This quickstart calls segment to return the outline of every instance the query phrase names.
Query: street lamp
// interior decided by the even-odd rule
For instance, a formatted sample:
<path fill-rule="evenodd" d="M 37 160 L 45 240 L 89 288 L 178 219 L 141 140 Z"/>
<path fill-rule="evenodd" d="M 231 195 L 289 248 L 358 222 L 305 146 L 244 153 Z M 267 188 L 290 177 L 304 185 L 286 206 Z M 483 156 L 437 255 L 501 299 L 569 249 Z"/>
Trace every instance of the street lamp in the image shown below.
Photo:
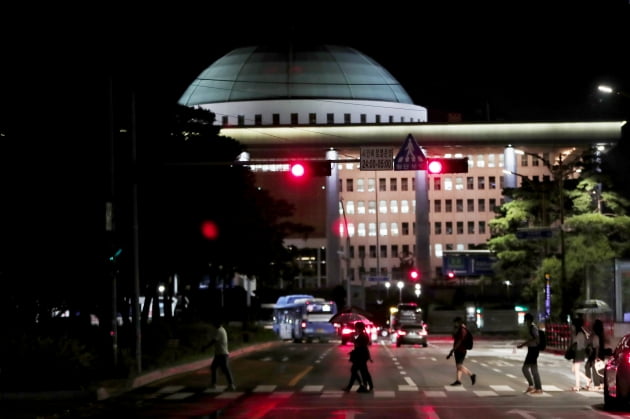
<path fill-rule="evenodd" d="M 386 293 L 388 299 L 389 297 L 389 291 L 391 284 L 389 281 L 387 281 L 384 283 L 385 289 L 386 287 Z"/>
<path fill-rule="evenodd" d="M 599 85 L 598 88 L 599 91 L 606 94 L 614 94 L 628 98 L 630 98 L 629 94 L 620 90 L 617 90 L 610 86 L 606 85 Z"/>
<path fill-rule="evenodd" d="M 399 281 L 397 282 L 397 286 L 399 289 L 399 303 L 402 303 L 402 290 L 404 286 L 404 285 L 403 281 Z"/>
<path fill-rule="evenodd" d="M 419 284 L 415 284 L 415 288 L 414 292 L 416 296 L 416 298 L 419 298 L 421 294 L 421 285 Z"/>

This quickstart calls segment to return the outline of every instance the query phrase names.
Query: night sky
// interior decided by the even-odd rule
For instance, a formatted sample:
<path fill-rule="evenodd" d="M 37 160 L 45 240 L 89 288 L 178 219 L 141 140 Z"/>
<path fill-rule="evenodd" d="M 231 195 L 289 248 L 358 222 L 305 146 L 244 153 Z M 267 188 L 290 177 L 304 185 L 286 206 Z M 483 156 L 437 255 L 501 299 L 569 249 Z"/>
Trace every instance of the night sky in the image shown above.
<path fill-rule="evenodd" d="M 459 5 L 443 2 L 357 3 L 353 7 L 324 2 L 255 6 L 230 2 L 231 7 L 211 2 L 204 6 L 150 4 L 143 7 L 86 4 L 65 9 L 59 6 L 15 6 L 1 12 L 0 117 L 0 174 L 2 178 L 0 224 L 2 231 L 0 262 L 39 260 L 56 275 L 79 275 L 76 258 L 64 259 L 75 251 L 89 258 L 98 248 L 85 245 L 102 229 L 102 208 L 108 180 L 108 89 L 110 77 L 122 107 L 128 105 L 122 97 L 132 90 L 138 94 L 138 112 L 156 112 L 173 104 L 201 71 L 234 48 L 289 40 L 351 46 L 380 63 L 402 84 L 416 104 L 427 107 L 430 113 L 461 112 L 465 121 L 512 121 L 621 119 L 630 109 L 621 97 L 602 99 L 595 87 L 603 81 L 630 92 L 630 3 L 626 0 L 581 2 L 492 2 L 499 6 L 479 6 L 479 2 L 463 2 Z"/>

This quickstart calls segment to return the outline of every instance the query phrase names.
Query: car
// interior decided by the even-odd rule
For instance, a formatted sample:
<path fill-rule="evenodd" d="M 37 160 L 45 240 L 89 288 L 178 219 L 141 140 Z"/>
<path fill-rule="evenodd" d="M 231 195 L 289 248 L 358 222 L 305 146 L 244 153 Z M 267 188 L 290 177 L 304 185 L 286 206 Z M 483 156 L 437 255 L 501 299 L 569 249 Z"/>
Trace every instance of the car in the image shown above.
<path fill-rule="evenodd" d="M 364 318 L 341 323 L 335 323 L 338 335 L 341 340 L 341 344 L 344 345 L 349 342 L 352 342 L 355 331 L 355 323 L 359 321 L 363 322 L 365 325 L 365 330 L 369 337 L 370 335 L 370 344 L 378 339 L 378 329 L 375 324 L 368 319 Z"/>
<path fill-rule="evenodd" d="M 613 351 L 607 350 L 607 359 L 603 374 L 604 388 L 604 404 L 606 409 L 622 407 L 629 407 L 630 397 L 630 333 L 623 336 Z"/>
<path fill-rule="evenodd" d="M 404 344 L 409 344 L 413 345 L 418 344 L 424 347 L 428 347 L 427 335 L 428 337 L 428 329 L 425 323 L 418 324 L 408 324 L 402 325 L 397 329 L 395 331 L 392 338 L 397 348 Z"/>

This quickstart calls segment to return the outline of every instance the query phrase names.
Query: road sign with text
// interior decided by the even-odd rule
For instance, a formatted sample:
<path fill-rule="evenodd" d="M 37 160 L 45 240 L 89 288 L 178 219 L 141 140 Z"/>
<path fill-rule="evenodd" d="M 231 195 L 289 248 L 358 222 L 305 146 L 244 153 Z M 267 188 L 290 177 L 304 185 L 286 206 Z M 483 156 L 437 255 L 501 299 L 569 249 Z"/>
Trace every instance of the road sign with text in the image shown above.
<path fill-rule="evenodd" d="M 393 149 L 390 147 L 361 147 L 360 152 L 360 171 L 369 170 L 373 171 L 380 170 L 393 170 Z"/>

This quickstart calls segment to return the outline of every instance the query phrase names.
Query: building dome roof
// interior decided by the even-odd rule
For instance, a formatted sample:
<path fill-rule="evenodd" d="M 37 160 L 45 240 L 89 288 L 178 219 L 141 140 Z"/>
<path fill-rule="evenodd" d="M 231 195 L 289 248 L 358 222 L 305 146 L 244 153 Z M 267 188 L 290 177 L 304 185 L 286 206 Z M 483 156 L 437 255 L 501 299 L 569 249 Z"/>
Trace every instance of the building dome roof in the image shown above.
<path fill-rule="evenodd" d="M 252 46 L 235 49 L 216 61 L 202 72 L 188 88 L 179 100 L 180 105 L 191 106 L 214 103 L 262 100 L 306 99 L 340 99 L 380 101 L 407 104 L 413 104 L 411 98 L 397 80 L 377 62 L 353 48 L 343 46 L 321 45 L 319 46 Z"/>

